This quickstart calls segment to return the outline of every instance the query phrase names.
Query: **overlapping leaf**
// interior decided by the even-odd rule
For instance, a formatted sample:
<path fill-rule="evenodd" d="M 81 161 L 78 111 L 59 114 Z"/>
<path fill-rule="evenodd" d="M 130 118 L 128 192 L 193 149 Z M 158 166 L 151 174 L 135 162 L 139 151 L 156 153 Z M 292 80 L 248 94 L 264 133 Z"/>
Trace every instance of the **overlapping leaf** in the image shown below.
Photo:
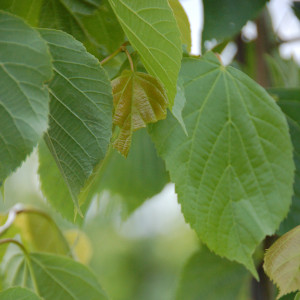
<path fill-rule="evenodd" d="M 112 99 L 110 83 L 105 72 L 102 68 L 99 63 L 92 55 L 88 54 L 83 46 L 69 35 L 65 33 L 53 30 L 40 30 L 41 35 L 48 43 L 53 59 L 54 77 L 49 86 L 51 96 L 49 120 L 49 128 L 45 136 L 45 141 L 55 160 L 68 188 L 75 205 L 79 208 L 78 196 L 96 166 L 105 156 L 110 139 L 112 122 Z M 43 190 L 49 199 L 54 193 L 47 193 L 48 188 Z M 43 182 L 42 187 L 47 186 L 47 182 Z M 41 177 L 42 182 L 45 180 Z"/>
<path fill-rule="evenodd" d="M 142 204 L 145 200 L 159 193 L 168 181 L 168 175 L 165 169 L 164 163 L 161 158 L 158 157 L 152 141 L 147 134 L 146 130 L 142 129 L 134 133 L 133 140 L 130 152 L 126 159 L 120 155 L 117 151 L 113 150 L 106 159 L 105 163 L 99 173 L 96 177 L 94 185 L 92 189 L 93 194 L 107 190 L 113 195 L 117 195 L 121 197 L 127 214 L 129 214 Z"/>
<path fill-rule="evenodd" d="M 95 275 L 85 266 L 69 258 L 42 253 L 31 253 L 25 256 L 24 254 L 19 252 L 12 256 L 3 266 L 5 273 L 5 281 L 7 285 L 22 285 L 34 290 L 45 300 L 80 300 L 93 299 L 98 300 L 107 299 Z"/>
<path fill-rule="evenodd" d="M 222 66 L 213 54 L 209 53 L 201 59 L 184 59 L 181 74 L 184 81 L 185 93 L 187 102 L 183 111 L 183 119 L 189 136 L 185 135 L 179 124 L 170 114 L 167 119 L 152 126 L 151 133 L 160 155 L 164 158 L 172 180 L 175 184 L 178 197 L 185 218 L 197 232 L 201 240 L 217 254 L 242 263 L 256 275 L 251 256 L 255 248 L 266 235 L 273 234 L 288 211 L 291 201 L 294 171 L 291 142 L 285 117 L 273 99 L 258 85 L 243 73 L 231 67 L 226 68 Z"/>
<path fill-rule="evenodd" d="M 210 252 L 205 247 L 193 255 L 189 260 L 183 270 L 176 297 L 176 299 L 181 300 L 183 299 L 188 300 L 202 299 L 209 300 L 249 300 L 251 276 L 245 268 L 238 264 L 219 257 Z"/>
<path fill-rule="evenodd" d="M 3 300 L 42 300 L 41 298 L 31 291 L 29 289 L 20 287 L 13 287 L 0 292 L 0 299 Z"/>
<path fill-rule="evenodd" d="M 43 84 L 52 77 L 51 64 L 51 58 L 47 46 L 38 33 L 27 25 L 21 19 L 0 11 L 0 123 L 0 186 L 6 177 L 20 165 L 31 152 L 47 127 L 48 105 L 49 100 L 48 91 Z"/>
<path fill-rule="evenodd" d="M 43 212 L 36 210 L 32 209 L 28 209 L 23 211 L 17 215 L 15 220 L 14 225 L 21 235 L 23 241 L 26 246 L 27 250 L 32 251 L 46 252 L 56 254 L 66 255 L 70 255 L 71 253 L 69 246 L 61 231 L 54 222 L 51 217 Z"/>
<path fill-rule="evenodd" d="M 107 0 L 84 1 L 76 0 L 44 0 L 41 12 L 39 26 L 45 28 L 61 29 L 62 30 L 73 35 L 77 39 L 84 43 L 88 50 L 95 55 L 104 56 L 108 55 L 122 44 L 124 39 L 124 33 Z"/>
<path fill-rule="evenodd" d="M 191 33 L 190 24 L 187 16 L 184 9 L 180 3 L 179 0 L 168 0 L 170 7 L 171 7 L 178 25 L 179 31 L 180 29 L 182 43 L 187 46 L 187 51 L 190 52 L 192 43 L 191 40 Z"/>
<path fill-rule="evenodd" d="M 113 80 L 112 84 L 114 103 L 114 112 L 113 123 L 121 128 L 118 136 L 113 145 L 118 151 L 126 157 L 129 151 L 133 132 L 141 128 L 146 127 L 147 123 L 152 123 L 165 118 L 168 102 L 165 90 L 157 79 L 145 73 L 135 72 L 128 70 L 122 72 L 121 76 Z"/>
<path fill-rule="evenodd" d="M 293 229 L 281 237 L 267 250 L 264 261 L 264 269 L 266 273 L 279 288 L 280 291 L 277 297 L 277 299 L 284 295 L 295 291 L 300 290 L 300 226 L 298 226 Z"/>
<path fill-rule="evenodd" d="M 39 21 L 41 7 L 44 0 L 1 0 L 0 3 L 0 9 L 6 10 L 25 19 L 31 26 L 37 26 Z"/>
<path fill-rule="evenodd" d="M 251 0 L 253 1 L 243 0 L 238 1 L 232 0 L 203 0 L 204 12 L 204 26 L 202 34 L 202 42 L 209 40 L 215 39 L 219 41 L 230 38 L 234 35 L 238 33 L 248 20 L 254 19 L 258 15 L 259 11 L 263 8 L 267 1 L 268 0 Z"/>
<path fill-rule="evenodd" d="M 290 133 L 293 144 L 294 152 L 294 162 L 296 167 L 294 183 L 294 193 L 289 213 L 287 217 L 280 226 L 279 233 L 283 234 L 300 224 L 300 89 L 275 88 L 269 89 L 269 93 L 275 96 L 279 101 L 277 102 L 285 114 L 289 125 Z"/>
<path fill-rule="evenodd" d="M 129 0 L 109 0 L 109 1 L 123 28 L 123 29 L 131 44 L 139 53 L 143 63 L 149 74 L 158 78 L 164 86 L 167 92 L 170 107 L 172 107 L 176 91 L 176 84 L 182 55 L 180 33 L 171 9 L 167 1 L 155 0 L 151 1 Z"/>

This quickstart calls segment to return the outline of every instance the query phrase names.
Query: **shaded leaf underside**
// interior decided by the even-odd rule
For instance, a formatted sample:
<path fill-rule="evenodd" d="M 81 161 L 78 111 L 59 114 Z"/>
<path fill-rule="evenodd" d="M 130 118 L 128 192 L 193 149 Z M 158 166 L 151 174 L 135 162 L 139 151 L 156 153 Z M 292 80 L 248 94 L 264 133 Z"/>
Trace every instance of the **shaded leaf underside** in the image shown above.
<path fill-rule="evenodd" d="M 70 35 L 59 31 L 51 30 L 40 30 L 41 35 L 48 43 L 53 59 L 54 77 L 50 83 L 49 88 L 51 96 L 49 120 L 49 128 L 45 136 L 45 140 L 48 147 L 53 156 L 69 190 L 75 205 L 79 207 L 78 200 L 78 196 L 81 190 L 92 173 L 95 167 L 105 156 L 110 139 L 111 134 L 112 114 L 112 99 L 110 83 L 105 72 L 95 58 L 86 51 L 82 44 L 73 39 Z M 46 195 L 51 195 L 46 191 L 53 188 L 47 181 L 42 179 L 42 188 Z"/>

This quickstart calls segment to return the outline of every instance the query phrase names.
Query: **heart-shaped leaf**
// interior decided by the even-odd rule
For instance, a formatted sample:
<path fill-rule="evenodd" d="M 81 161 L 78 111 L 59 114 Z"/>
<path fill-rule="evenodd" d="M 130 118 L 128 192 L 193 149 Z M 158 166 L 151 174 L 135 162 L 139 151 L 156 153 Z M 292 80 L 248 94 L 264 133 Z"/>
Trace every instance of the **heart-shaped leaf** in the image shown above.
<path fill-rule="evenodd" d="M 158 80 L 152 76 L 144 73 L 127 70 L 122 72 L 121 76 L 112 81 L 113 97 L 115 111 L 114 112 L 113 123 L 121 128 L 120 132 L 113 145 L 118 151 L 126 157 L 129 151 L 132 137 L 132 132 L 144 127 L 149 123 L 153 123 L 166 117 L 166 111 L 168 104 L 167 96 L 164 89 Z"/>
<path fill-rule="evenodd" d="M 285 116 L 275 102 L 264 89 L 243 73 L 231 67 L 223 67 L 214 54 L 209 53 L 200 59 L 190 58 L 184 59 L 180 75 L 184 81 L 186 103 L 182 115 L 188 133 L 187 137 L 176 119 L 170 113 L 167 119 L 151 126 L 151 133 L 160 155 L 164 158 L 172 180 L 175 184 L 177 194 L 185 218 L 197 232 L 200 238 L 211 250 L 220 255 L 244 264 L 253 274 L 257 275 L 252 259 L 253 252 L 266 235 L 273 234 L 289 210 L 293 188 L 294 168 L 292 146 Z"/>
<path fill-rule="evenodd" d="M 267 251 L 264 260 L 264 269 L 266 273 L 278 287 L 280 292 L 276 299 L 278 299 L 282 296 L 295 291 L 300 290 L 300 226 L 296 227 L 278 239 Z"/>

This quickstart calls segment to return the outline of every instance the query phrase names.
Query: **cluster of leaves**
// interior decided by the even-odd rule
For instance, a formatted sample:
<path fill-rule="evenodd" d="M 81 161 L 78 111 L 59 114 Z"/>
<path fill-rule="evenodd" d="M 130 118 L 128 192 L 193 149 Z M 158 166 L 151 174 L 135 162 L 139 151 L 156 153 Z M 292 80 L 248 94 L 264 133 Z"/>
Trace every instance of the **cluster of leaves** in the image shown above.
<path fill-rule="evenodd" d="M 265 236 L 275 233 L 293 205 L 298 211 L 293 208 L 277 233 L 281 235 L 296 226 L 299 218 L 299 130 L 300 126 L 299 89 L 274 88 L 267 91 L 244 73 L 236 68 L 223 66 L 215 54 L 209 51 L 201 57 L 190 57 L 191 40 L 188 19 L 178 0 L 82 0 L 21 1 L 5 0 L 0 2 L 0 183 L 4 186 L 5 179 L 18 168 L 38 144 L 39 172 L 42 191 L 48 202 L 68 220 L 81 222 L 93 197 L 105 190 L 123 197 L 126 209 L 130 213 L 146 199 L 158 193 L 169 180 L 174 183 L 185 220 L 214 254 L 205 249 L 193 257 L 184 270 L 181 287 L 178 292 L 178 299 L 194 299 L 195 295 L 204 299 L 245 299 L 250 292 L 249 273 L 235 262 L 242 264 L 258 279 L 252 255 Z M 1 299 L 76 299 L 107 299 L 94 274 L 82 264 L 76 261 L 68 243 L 52 220 L 40 212 L 26 210 L 12 210 L 13 222 L 8 219 L 2 228 L 3 244 L 12 243 L 3 259 L 4 286 L 9 288 L 0 294 Z M 255 18 L 268 1 L 261 0 L 236 2 L 227 0 L 216 10 L 218 1 L 204 0 L 204 19 L 203 44 L 213 38 L 220 43 L 226 43 L 239 32 L 247 20 Z M 266 254 L 265 271 L 280 288 L 280 296 L 299 289 L 299 266 L 293 262 L 299 258 L 299 227 L 281 237 Z M 195 281 L 210 269 L 212 279 L 217 273 L 220 277 L 220 294 L 209 295 L 214 286 L 198 285 Z M 36 232 L 43 224 L 52 231 L 44 242 Z M 224 287 L 229 274 L 233 279 L 230 289 Z M 21 236 L 21 240 L 10 238 L 16 235 Z"/>

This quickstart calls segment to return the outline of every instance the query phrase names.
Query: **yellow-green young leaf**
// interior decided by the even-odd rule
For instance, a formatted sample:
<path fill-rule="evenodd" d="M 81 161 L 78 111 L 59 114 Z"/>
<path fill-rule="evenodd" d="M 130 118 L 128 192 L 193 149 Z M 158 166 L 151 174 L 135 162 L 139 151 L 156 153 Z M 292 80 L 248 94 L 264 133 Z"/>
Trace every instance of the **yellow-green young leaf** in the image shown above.
<path fill-rule="evenodd" d="M 77 209 L 79 208 L 78 196 L 96 166 L 105 156 L 111 136 L 112 118 L 112 110 L 113 104 L 110 83 L 106 73 L 100 65 L 99 61 L 85 50 L 82 44 L 69 35 L 60 31 L 43 29 L 39 32 L 48 43 L 53 59 L 54 78 L 49 84 L 51 99 L 50 104 L 49 127 L 44 139 L 50 151 L 54 158 Z M 55 187 L 50 187 L 45 178 L 41 176 L 42 186 L 49 187 L 43 190 L 51 203 L 56 201 L 49 198 L 56 197 L 54 193 L 46 192 Z"/>
<path fill-rule="evenodd" d="M 26 288 L 20 287 L 13 287 L 0 292 L 0 299 L 3 300 L 42 300 L 42 299 L 30 290 Z"/>
<path fill-rule="evenodd" d="M 113 123 L 121 128 L 118 136 L 113 145 L 120 153 L 126 157 L 129 151 L 132 137 L 132 132 L 144 127 L 149 123 L 153 123 L 166 117 L 166 111 L 168 104 L 167 97 L 164 89 L 158 80 L 150 75 L 143 73 L 126 70 L 122 72 L 121 76 L 112 81 L 114 112 Z"/>
<path fill-rule="evenodd" d="M 278 299 L 282 296 L 294 291 L 300 290 L 300 226 L 298 226 L 293 229 L 278 239 L 267 251 L 265 255 L 264 262 L 264 269 L 266 273 L 271 279 L 279 288 L 279 294 L 277 298 Z"/>
<path fill-rule="evenodd" d="M 184 81 L 186 101 L 182 115 L 188 133 L 187 137 L 176 119 L 169 113 L 167 119 L 151 126 L 151 133 L 159 154 L 165 159 L 167 168 L 170 172 L 171 179 L 175 184 L 176 190 L 185 220 L 195 229 L 201 239 L 216 254 L 242 263 L 256 275 L 252 259 L 253 252 L 266 235 L 273 234 L 289 210 L 293 189 L 294 167 L 291 142 L 285 117 L 271 96 L 260 86 L 243 73 L 231 67 L 223 67 L 213 53 L 209 53 L 200 59 L 190 58 L 184 59 L 180 76 Z"/>
<path fill-rule="evenodd" d="M 212 253 L 204 246 L 200 251 L 196 252 L 188 261 L 183 270 L 176 297 L 177 300 L 223 300 L 249 300 L 251 282 L 251 275 L 244 267 L 234 262 L 231 262 Z"/>
<path fill-rule="evenodd" d="M 17 214 L 14 225 L 21 235 L 21 238 L 27 249 L 27 250 L 31 251 L 46 252 L 56 254 L 66 255 L 70 255 L 71 253 L 69 246 L 64 236 L 58 227 L 55 223 L 50 216 L 43 212 L 37 210 L 31 209 L 25 210 Z"/>
<path fill-rule="evenodd" d="M 297 293 L 294 300 L 300 300 L 300 293 Z"/>
<path fill-rule="evenodd" d="M 31 152 L 47 127 L 49 109 L 48 108 L 49 97 L 47 87 L 43 84 L 50 79 L 52 75 L 51 57 L 46 44 L 37 32 L 26 24 L 19 18 L 0 11 L 0 122 L 0 187 L 7 176 L 19 166 Z"/>
<path fill-rule="evenodd" d="M 179 0 L 168 0 L 169 4 L 172 9 L 174 15 L 179 29 L 180 30 L 181 38 L 182 43 L 187 46 L 187 49 L 189 53 L 191 50 L 191 32 L 189 20 L 186 14 L 184 9 L 180 3 Z"/>
<path fill-rule="evenodd" d="M 79 230 L 72 229 L 65 232 L 64 233 L 64 234 L 69 244 L 74 258 L 83 264 L 88 265 L 92 257 L 93 253 L 91 242 L 89 238 L 84 232 Z"/>
<path fill-rule="evenodd" d="M 120 22 L 122 27 L 132 46 L 137 50 L 148 73 L 158 78 L 164 86 L 167 92 L 170 107 L 172 107 L 176 93 L 176 84 L 181 62 L 182 52 L 180 33 L 175 18 L 167 1 L 155 0 L 150 1 L 132 0 L 109 0 L 112 7 Z"/>

